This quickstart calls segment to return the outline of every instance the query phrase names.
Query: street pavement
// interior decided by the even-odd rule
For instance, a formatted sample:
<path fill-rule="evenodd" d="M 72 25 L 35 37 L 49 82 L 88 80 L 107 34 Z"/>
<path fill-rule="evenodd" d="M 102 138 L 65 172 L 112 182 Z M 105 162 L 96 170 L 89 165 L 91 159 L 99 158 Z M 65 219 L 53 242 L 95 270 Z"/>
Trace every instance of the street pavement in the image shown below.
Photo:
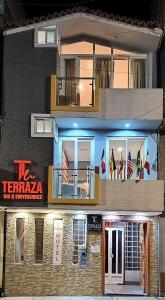
<path fill-rule="evenodd" d="M 139 296 L 84 296 L 86 297 L 82 296 L 64 296 L 45 296 L 41 297 L 42 296 L 38 297 L 5 297 L 0 299 L 7 300 L 153 300 L 157 299 L 165 300 L 165 297 L 157 297 Z"/>

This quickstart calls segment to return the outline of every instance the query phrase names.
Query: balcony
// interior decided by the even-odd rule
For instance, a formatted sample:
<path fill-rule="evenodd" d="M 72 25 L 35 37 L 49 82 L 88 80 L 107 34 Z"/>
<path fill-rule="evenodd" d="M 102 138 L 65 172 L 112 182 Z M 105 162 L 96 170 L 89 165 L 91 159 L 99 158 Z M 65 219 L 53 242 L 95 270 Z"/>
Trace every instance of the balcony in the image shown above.
<path fill-rule="evenodd" d="M 59 78 L 57 79 L 55 75 L 51 75 L 51 115 L 56 118 L 61 117 L 66 117 L 66 110 L 67 112 L 67 118 L 81 118 L 102 120 L 107 121 L 124 120 L 149 121 L 154 125 L 153 120 L 155 123 L 155 128 L 158 127 L 163 118 L 163 89 L 145 88 L 128 89 L 110 88 L 99 88 L 99 78 L 97 75 L 96 79 L 86 78 L 78 78 L 67 80 L 64 78 Z"/>
<path fill-rule="evenodd" d="M 94 78 L 83 78 L 78 77 L 70 78 L 65 78 L 61 77 L 57 79 L 55 75 L 51 75 L 51 110 L 54 111 L 73 111 L 71 112 L 78 111 L 83 112 L 98 111 L 98 93 L 99 91 L 97 87 L 98 87 L 98 77 Z"/>
<path fill-rule="evenodd" d="M 48 203 L 63 204 L 98 204 L 99 183 L 99 179 L 98 168 L 92 169 L 93 168 L 79 169 L 54 169 L 51 165 L 49 168 L 49 176 L 48 199 Z"/>
<path fill-rule="evenodd" d="M 164 181 L 162 180 L 104 180 L 100 180 L 100 204 L 101 208 L 108 210 L 117 211 L 115 210 L 122 211 L 127 211 L 148 212 L 157 212 L 161 213 L 164 209 Z"/>
<path fill-rule="evenodd" d="M 49 170 L 48 201 L 48 204 L 57 204 L 59 208 L 67 208 L 66 204 L 70 204 L 70 209 L 77 209 L 77 205 L 79 205 L 79 209 L 83 209 L 84 205 L 86 210 L 92 209 L 93 211 L 97 210 L 110 211 L 129 211 L 161 213 L 164 209 L 164 180 L 139 180 L 141 179 L 134 180 L 116 179 L 118 180 L 103 179 L 99 178 L 98 168 L 85 170 L 69 170 L 69 177 L 66 183 L 65 175 L 66 170 L 58 169 L 54 169 L 50 165 Z"/>

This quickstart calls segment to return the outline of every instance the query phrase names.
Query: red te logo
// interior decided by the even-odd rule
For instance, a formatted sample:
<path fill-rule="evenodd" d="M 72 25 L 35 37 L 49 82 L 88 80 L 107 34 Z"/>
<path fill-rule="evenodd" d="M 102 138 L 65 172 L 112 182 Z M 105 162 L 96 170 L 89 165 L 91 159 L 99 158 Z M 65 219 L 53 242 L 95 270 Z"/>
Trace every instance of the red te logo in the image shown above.
<path fill-rule="evenodd" d="M 29 160 L 14 160 L 14 163 L 18 164 L 19 175 L 18 176 L 19 180 L 23 179 L 23 180 L 27 181 L 28 180 L 36 178 L 34 177 L 36 176 L 30 175 L 30 170 L 25 168 L 26 163 L 27 164 L 29 164 L 32 162 Z"/>

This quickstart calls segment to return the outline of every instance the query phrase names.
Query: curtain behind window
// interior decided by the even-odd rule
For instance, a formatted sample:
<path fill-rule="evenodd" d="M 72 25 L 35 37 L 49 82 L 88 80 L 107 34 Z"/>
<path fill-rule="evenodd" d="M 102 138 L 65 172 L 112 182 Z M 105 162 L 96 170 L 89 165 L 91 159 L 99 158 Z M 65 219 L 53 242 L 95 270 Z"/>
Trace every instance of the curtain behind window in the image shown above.
<path fill-rule="evenodd" d="M 65 75 L 66 79 L 65 88 L 65 104 L 63 105 L 74 105 L 76 102 L 76 83 L 77 83 L 75 78 L 76 74 L 76 60 L 74 59 L 66 59 L 65 62 Z"/>
<path fill-rule="evenodd" d="M 145 88 L 145 62 L 146 61 L 142 60 L 135 59 L 130 61 L 130 88 Z"/>
<path fill-rule="evenodd" d="M 99 75 L 99 87 L 102 88 L 110 88 L 110 71 L 111 63 L 109 59 L 97 59 L 96 62 L 96 74 Z"/>

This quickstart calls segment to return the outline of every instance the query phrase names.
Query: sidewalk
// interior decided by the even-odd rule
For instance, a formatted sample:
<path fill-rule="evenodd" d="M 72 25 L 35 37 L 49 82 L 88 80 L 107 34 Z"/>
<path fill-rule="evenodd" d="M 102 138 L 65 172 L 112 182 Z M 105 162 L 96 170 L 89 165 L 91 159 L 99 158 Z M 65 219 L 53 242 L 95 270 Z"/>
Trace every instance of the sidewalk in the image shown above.
<path fill-rule="evenodd" d="M 84 296 L 86 297 L 82 296 L 47 296 L 39 297 L 35 296 L 37 297 L 8 297 L 0 298 L 0 299 L 7 300 L 153 300 L 158 299 L 165 300 L 165 297 L 156 297 L 138 296 Z"/>

